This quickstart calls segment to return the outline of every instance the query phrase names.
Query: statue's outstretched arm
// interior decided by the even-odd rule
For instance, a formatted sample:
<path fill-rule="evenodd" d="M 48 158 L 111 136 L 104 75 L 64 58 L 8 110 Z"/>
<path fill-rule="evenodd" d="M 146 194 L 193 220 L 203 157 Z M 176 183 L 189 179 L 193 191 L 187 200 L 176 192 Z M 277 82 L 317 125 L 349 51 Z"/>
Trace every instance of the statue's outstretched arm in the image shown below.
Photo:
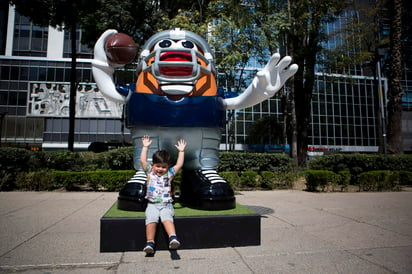
<path fill-rule="evenodd" d="M 100 37 L 96 43 L 94 49 L 94 58 L 92 61 L 92 70 L 94 79 L 97 85 L 104 96 L 116 102 L 125 103 L 126 98 L 122 95 L 117 92 L 113 79 L 113 75 L 115 67 L 119 67 L 125 64 L 114 64 L 108 61 L 104 47 L 106 39 L 111 35 L 118 32 L 115 29 L 111 29 L 104 32 Z"/>

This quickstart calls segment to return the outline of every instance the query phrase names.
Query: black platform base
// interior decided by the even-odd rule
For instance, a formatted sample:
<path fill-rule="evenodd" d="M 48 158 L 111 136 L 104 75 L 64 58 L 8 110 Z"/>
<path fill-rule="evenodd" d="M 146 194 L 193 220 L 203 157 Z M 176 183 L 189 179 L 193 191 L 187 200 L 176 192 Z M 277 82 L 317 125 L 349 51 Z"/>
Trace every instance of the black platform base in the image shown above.
<path fill-rule="evenodd" d="M 245 246 L 260 245 L 260 228 L 260 215 L 254 215 L 216 216 L 194 217 L 175 217 L 175 225 L 179 240 L 181 243 L 180 249 L 196 249 L 226 247 Z M 145 244 L 145 222 L 144 218 L 113 218 L 101 217 L 100 252 L 113 252 L 136 251 L 141 251 Z M 168 239 L 162 225 L 159 224 L 157 232 L 156 243 L 156 250 L 166 250 L 168 247 Z"/>

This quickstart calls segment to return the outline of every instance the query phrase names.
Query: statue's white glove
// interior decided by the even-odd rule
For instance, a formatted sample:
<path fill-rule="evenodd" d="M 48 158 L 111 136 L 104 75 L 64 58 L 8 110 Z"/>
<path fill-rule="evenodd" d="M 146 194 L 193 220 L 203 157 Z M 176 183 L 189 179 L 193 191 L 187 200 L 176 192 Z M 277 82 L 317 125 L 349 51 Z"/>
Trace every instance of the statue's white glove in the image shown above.
<path fill-rule="evenodd" d="M 292 60 L 291 56 L 286 56 L 280 60 L 280 56 L 279 53 L 275 53 L 270 59 L 264 68 L 258 72 L 252 83 L 255 90 L 264 94 L 268 97 L 274 96 L 283 86 L 287 80 L 297 72 L 298 67 L 295 63 L 289 66 Z"/>

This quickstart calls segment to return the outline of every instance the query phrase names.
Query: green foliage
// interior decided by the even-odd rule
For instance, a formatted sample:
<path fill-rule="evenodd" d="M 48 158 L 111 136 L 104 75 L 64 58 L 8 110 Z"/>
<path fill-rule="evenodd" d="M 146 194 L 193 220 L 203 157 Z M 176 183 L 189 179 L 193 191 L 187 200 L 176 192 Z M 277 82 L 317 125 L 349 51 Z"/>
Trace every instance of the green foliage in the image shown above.
<path fill-rule="evenodd" d="M 347 190 L 350 183 L 351 177 L 350 171 L 346 170 L 342 170 L 338 172 L 337 184 L 340 185 L 342 191 L 345 190 Z"/>
<path fill-rule="evenodd" d="M 133 148 L 131 147 L 122 147 L 124 148 L 120 148 L 113 150 L 111 150 L 106 153 L 106 161 L 108 165 L 109 169 L 116 170 L 122 170 L 133 169 Z"/>
<path fill-rule="evenodd" d="M 18 173 L 28 171 L 30 167 L 29 165 L 31 152 L 27 150 L 23 149 L 15 148 L 0 148 L 0 191 L 7 191 L 12 190 L 16 188 L 15 180 Z"/>
<path fill-rule="evenodd" d="M 269 189 L 289 189 L 293 187 L 293 183 L 296 179 L 296 175 L 295 174 L 291 172 L 267 171 L 261 171 L 260 174 L 262 178 L 262 187 Z"/>
<path fill-rule="evenodd" d="M 248 81 L 254 76 L 244 72 L 245 67 L 248 65 L 249 60 L 252 55 L 260 62 L 263 58 L 266 64 L 269 57 L 266 40 L 265 40 L 261 30 L 257 26 L 253 20 L 253 13 L 248 5 L 241 5 L 237 2 L 227 0 L 219 1 L 211 1 L 207 10 L 209 22 L 216 22 L 211 26 L 209 25 L 210 34 L 213 38 L 209 40 L 211 47 L 215 49 L 215 60 L 219 73 L 224 74 L 226 87 L 234 92 L 239 92 L 246 87 Z"/>
<path fill-rule="evenodd" d="M 360 190 L 365 191 L 381 191 L 400 190 L 399 179 L 399 173 L 386 170 L 376 170 L 372 171 L 365 172 L 360 174 L 359 185 Z"/>
<path fill-rule="evenodd" d="M 84 170 L 84 160 L 80 157 L 78 152 L 60 151 L 48 151 L 44 153 L 44 157 L 45 165 L 44 165 L 47 169 L 64 170 L 79 171 Z"/>
<path fill-rule="evenodd" d="M 241 172 L 247 170 L 261 171 L 265 171 L 269 170 L 287 172 L 292 171 L 292 166 L 291 159 L 287 156 L 283 154 L 270 154 L 256 153 L 234 152 L 221 152 L 219 155 L 220 160 L 218 169 L 224 171 L 236 171 Z"/>
<path fill-rule="evenodd" d="M 18 189 L 25 190 L 50 190 L 64 188 L 68 190 L 108 190 L 117 191 L 134 174 L 133 161 L 133 147 L 126 147 L 100 153 L 56 151 L 31 151 L 23 149 L 5 148 L 0 148 L 0 191 L 6 191 Z M 412 155 L 388 155 L 386 159 L 382 156 L 378 155 L 346 154 L 336 154 L 319 157 L 309 162 L 310 171 L 305 172 L 308 190 L 324 190 L 328 187 L 340 186 L 341 190 L 347 189 L 350 183 L 358 185 L 361 173 L 373 170 L 397 170 L 391 178 L 395 182 L 391 189 L 397 189 L 399 185 L 411 185 L 412 179 Z M 239 190 L 243 188 L 286 189 L 291 188 L 297 175 L 292 172 L 291 160 L 288 156 L 281 154 L 234 152 L 220 152 L 219 174 L 231 185 L 234 190 Z M 372 184 L 362 179 L 362 190 L 388 189 L 383 183 Z M 174 179 L 174 188 L 179 189 L 181 175 L 180 172 Z M 315 170 L 319 170 L 322 175 L 314 174 Z M 332 172 L 324 175 L 325 171 Z M 312 179 L 315 175 L 316 180 Z"/>
<path fill-rule="evenodd" d="M 200 12 L 197 10 L 185 10 L 179 9 L 178 14 L 174 17 L 170 19 L 166 16 L 163 17 L 159 26 L 159 30 L 166 30 L 176 28 L 180 28 L 186 30 L 191 31 L 202 36 L 207 34 L 207 24 L 201 22 L 202 18 Z"/>
<path fill-rule="evenodd" d="M 17 148 L 0 148 L 0 170 L 5 171 L 9 173 L 13 173 L 21 171 L 25 171 L 29 170 L 29 161 L 31 157 L 30 155 L 32 154 L 29 150 Z"/>
<path fill-rule="evenodd" d="M 246 187 L 257 188 L 261 186 L 262 182 L 262 178 L 258 173 L 258 172 L 251 170 L 247 170 L 243 172 L 242 172 L 240 176 L 240 180 L 241 184 L 242 187 Z"/>
<path fill-rule="evenodd" d="M 16 185 L 17 189 L 25 191 L 48 191 L 60 188 L 61 186 L 56 184 L 52 179 L 51 173 L 46 171 L 41 171 L 35 172 L 31 171 L 29 172 L 21 172 L 16 175 Z"/>
<path fill-rule="evenodd" d="M 16 188 L 15 181 L 15 175 L 12 174 L 2 170 L 0 170 L 0 191 L 8 191 L 12 190 Z"/>
<path fill-rule="evenodd" d="M 83 0 L 74 0 L 70 1 L 62 0 L 11 0 L 10 2 L 14 4 L 18 12 L 23 15 L 31 18 L 34 23 L 44 26 L 50 25 L 54 27 L 60 27 L 64 26 L 69 27 L 74 26 L 78 23 L 77 19 L 83 17 L 97 8 L 99 1 L 95 0 L 81 1 Z"/>
<path fill-rule="evenodd" d="M 222 178 L 226 180 L 229 185 L 231 186 L 234 191 L 240 190 L 241 188 L 241 181 L 237 171 L 223 171 L 221 172 L 219 172 L 219 174 Z"/>
<path fill-rule="evenodd" d="M 62 171 L 52 171 L 51 174 L 52 180 L 55 185 L 63 187 L 67 190 L 95 190 L 120 191 L 124 184 L 134 175 L 135 171 L 131 170 L 121 171 L 90 171 L 84 172 Z"/>
<path fill-rule="evenodd" d="M 399 180 L 400 184 L 405 186 L 408 185 L 412 185 L 412 172 L 410 171 L 399 171 Z"/>
<path fill-rule="evenodd" d="M 375 170 L 385 170 L 408 171 L 412 171 L 412 155 L 388 155 L 386 156 L 378 154 L 330 154 L 310 160 L 308 163 L 308 169 L 325 170 L 329 170 L 337 173 L 343 170 L 349 170 L 351 175 L 351 184 L 358 185 L 360 173 Z"/>
<path fill-rule="evenodd" d="M 306 181 L 307 190 L 310 191 L 319 191 L 319 187 L 321 191 L 325 191 L 326 186 L 331 186 L 335 184 L 338 178 L 336 174 L 334 172 L 326 170 L 307 170 L 305 175 Z"/>

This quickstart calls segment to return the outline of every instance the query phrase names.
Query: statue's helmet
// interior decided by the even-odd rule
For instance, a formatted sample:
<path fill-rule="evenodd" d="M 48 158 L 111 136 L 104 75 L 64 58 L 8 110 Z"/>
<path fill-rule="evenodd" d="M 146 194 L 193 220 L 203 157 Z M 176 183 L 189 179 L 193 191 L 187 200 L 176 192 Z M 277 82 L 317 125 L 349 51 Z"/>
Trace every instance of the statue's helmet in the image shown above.
<path fill-rule="evenodd" d="M 156 79 L 160 85 L 178 85 L 182 84 L 191 85 L 195 85 L 197 80 L 203 75 L 213 73 L 214 75 L 215 71 L 213 56 L 210 48 L 205 39 L 198 35 L 189 31 L 178 29 L 173 29 L 160 32 L 150 37 L 144 45 L 140 54 L 138 62 L 138 73 L 143 72 L 150 72 Z"/>

